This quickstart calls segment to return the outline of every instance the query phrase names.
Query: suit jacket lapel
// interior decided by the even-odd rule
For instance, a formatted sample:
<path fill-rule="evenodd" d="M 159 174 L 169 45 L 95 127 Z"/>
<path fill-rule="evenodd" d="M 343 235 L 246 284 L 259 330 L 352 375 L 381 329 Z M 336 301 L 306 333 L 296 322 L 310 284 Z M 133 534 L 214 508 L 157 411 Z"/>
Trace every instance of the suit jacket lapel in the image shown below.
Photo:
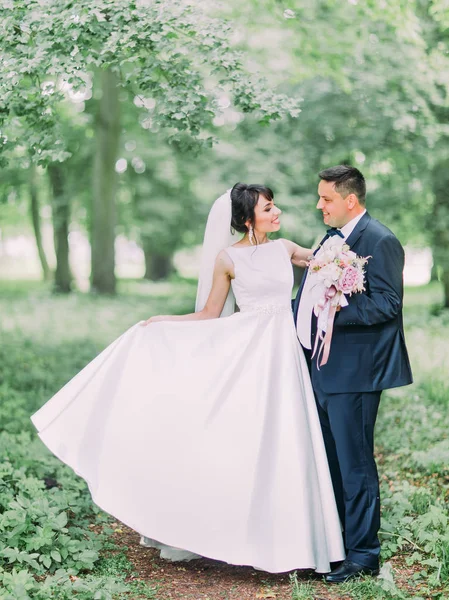
<path fill-rule="evenodd" d="M 346 240 L 345 243 L 351 248 L 353 247 L 360 237 L 363 232 L 366 228 L 372 217 L 366 212 L 357 224 L 354 229 Z"/>
<path fill-rule="evenodd" d="M 351 248 L 358 240 L 363 232 L 366 228 L 372 217 L 366 212 L 360 220 L 345 242 Z M 293 303 L 293 309 L 295 321 L 296 323 L 297 314 L 299 305 L 299 301 L 306 281 L 309 269 L 307 268 L 305 271 L 295 299 Z M 315 255 L 329 236 L 326 234 L 323 238 L 318 246 L 312 254 Z"/>

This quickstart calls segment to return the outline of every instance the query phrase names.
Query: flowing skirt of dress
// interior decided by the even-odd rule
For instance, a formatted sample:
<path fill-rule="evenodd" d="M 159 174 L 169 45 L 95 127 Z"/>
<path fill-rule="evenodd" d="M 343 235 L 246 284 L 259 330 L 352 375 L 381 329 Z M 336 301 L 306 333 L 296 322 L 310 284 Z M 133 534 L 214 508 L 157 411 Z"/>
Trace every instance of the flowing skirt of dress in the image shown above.
<path fill-rule="evenodd" d="M 158 322 L 145 327 L 137 323 L 105 349 L 31 418 L 44 444 L 88 483 L 92 498 L 99 507 L 146 537 L 208 557 L 238 565 L 250 565 L 273 573 L 305 568 L 327 573 L 330 562 L 344 559 L 341 531 L 316 407 L 305 360 L 297 340 L 291 313 L 270 314 L 243 312 L 226 318 L 201 321 Z"/>

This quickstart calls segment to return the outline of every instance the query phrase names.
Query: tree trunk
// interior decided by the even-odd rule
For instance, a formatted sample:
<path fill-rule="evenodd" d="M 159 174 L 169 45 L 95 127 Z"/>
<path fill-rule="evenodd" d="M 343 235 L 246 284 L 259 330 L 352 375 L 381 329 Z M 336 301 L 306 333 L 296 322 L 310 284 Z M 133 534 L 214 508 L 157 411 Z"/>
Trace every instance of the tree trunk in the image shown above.
<path fill-rule="evenodd" d="M 42 269 L 44 281 L 49 281 L 51 277 L 51 273 L 45 253 L 42 242 L 41 220 L 40 220 L 38 191 L 36 179 L 36 166 L 31 162 L 29 172 L 30 211 L 38 254 Z"/>
<path fill-rule="evenodd" d="M 430 225 L 432 235 L 433 257 L 438 270 L 443 287 L 444 297 L 443 304 L 445 308 L 449 308 L 449 197 L 448 193 L 449 185 L 449 159 L 437 165 L 433 171 L 433 182 L 434 202 L 432 218 Z"/>
<path fill-rule="evenodd" d="M 111 70 L 101 71 L 99 76 L 101 84 L 102 93 L 96 118 L 96 150 L 94 159 L 93 186 L 92 226 L 91 237 L 92 258 L 91 287 L 92 291 L 105 294 L 114 294 L 116 289 L 114 244 L 115 240 L 116 210 L 115 202 L 117 183 L 117 175 L 115 171 L 120 135 L 120 123 L 118 81 L 116 75 Z"/>
<path fill-rule="evenodd" d="M 445 270 L 443 270 L 442 276 L 442 280 L 444 292 L 444 305 L 443 303 L 444 308 L 449 308 L 449 268 Z"/>
<path fill-rule="evenodd" d="M 54 291 L 58 293 L 69 293 L 71 290 L 71 282 L 72 280 L 69 263 L 69 244 L 68 240 L 70 217 L 70 211 L 69 200 L 66 193 L 65 186 L 64 174 L 62 166 L 57 163 L 49 164 L 48 171 L 53 195 L 52 204 L 52 209 L 54 236 L 55 251 L 56 255 L 56 267 L 54 283 Z"/>
<path fill-rule="evenodd" d="M 144 278 L 149 280 L 156 281 L 167 279 L 168 277 L 174 270 L 172 262 L 172 257 L 155 252 L 148 248 L 144 248 L 145 264 L 145 271 Z"/>
<path fill-rule="evenodd" d="M 439 280 L 438 267 L 434 260 L 431 270 L 430 280 L 433 281 L 437 281 Z"/>

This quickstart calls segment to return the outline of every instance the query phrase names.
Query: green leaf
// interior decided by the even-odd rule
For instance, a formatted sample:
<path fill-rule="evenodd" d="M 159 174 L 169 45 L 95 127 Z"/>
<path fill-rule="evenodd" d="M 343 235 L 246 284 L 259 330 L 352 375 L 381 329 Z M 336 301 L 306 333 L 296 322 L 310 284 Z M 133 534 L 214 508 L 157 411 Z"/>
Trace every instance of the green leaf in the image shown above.
<path fill-rule="evenodd" d="M 53 529 L 64 529 L 67 524 L 68 520 L 67 515 L 65 512 L 61 512 L 54 520 L 54 524 Z"/>
<path fill-rule="evenodd" d="M 48 556 L 43 556 L 42 558 L 42 562 L 43 564 L 47 569 L 50 568 L 52 562 L 50 557 Z"/>
<path fill-rule="evenodd" d="M 56 550 L 52 550 L 50 554 L 51 558 L 57 562 L 61 562 L 62 560 L 61 554 Z"/>

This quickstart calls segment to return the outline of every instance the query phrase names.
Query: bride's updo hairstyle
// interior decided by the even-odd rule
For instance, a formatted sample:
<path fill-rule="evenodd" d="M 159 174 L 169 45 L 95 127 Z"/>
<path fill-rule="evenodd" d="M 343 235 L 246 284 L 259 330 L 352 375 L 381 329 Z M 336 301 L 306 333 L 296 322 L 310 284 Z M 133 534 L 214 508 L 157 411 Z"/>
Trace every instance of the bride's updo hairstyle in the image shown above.
<path fill-rule="evenodd" d="M 254 227 L 255 223 L 255 209 L 260 195 L 264 196 L 267 200 L 273 200 L 274 195 L 271 189 L 265 186 L 254 184 L 249 185 L 242 183 L 236 183 L 231 191 L 232 214 L 231 221 L 231 228 L 236 231 L 245 234 L 248 232 L 247 221 Z"/>

